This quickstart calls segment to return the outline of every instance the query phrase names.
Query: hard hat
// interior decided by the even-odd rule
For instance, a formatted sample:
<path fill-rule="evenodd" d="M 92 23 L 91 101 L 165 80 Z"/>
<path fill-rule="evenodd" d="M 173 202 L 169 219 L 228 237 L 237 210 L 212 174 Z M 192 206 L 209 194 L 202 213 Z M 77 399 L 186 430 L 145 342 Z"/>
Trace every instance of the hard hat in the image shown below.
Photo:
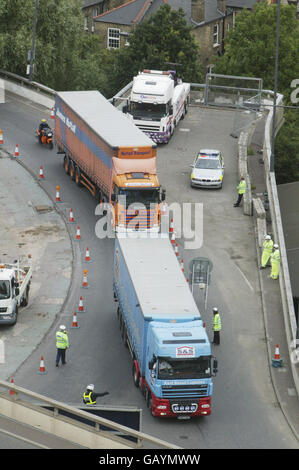
<path fill-rule="evenodd" d="M 40 121 L 45 122 L 46 122 L 46 119 L 43 119 Z"/>
<path fill-rule="evenodd" d="M 272 239 L 271 238 L 271 236 L 269 235 L 265 235 L 265 239 L 268 240 Z"/>
<path fill-rule="evenodd" d="M 66 328 L 64 325 L 60 325 L 60 330 L 64 331 Z"/>
<path fill-rule="evenodd" d="M 87 389 L 93 391 L 94 389 L 94 384 L 89 384 L 87 387 Z"/>
<path fill-rule="evenodd" d="M 275 244 L 272 246 L 276 249 L 278 249 L 279 248 L 278 244 Z"/>
<path fill-rule="evenodd" d="M 216 313 L 218 312 L 218 308 L 213 308 L 213 312 Z"/>

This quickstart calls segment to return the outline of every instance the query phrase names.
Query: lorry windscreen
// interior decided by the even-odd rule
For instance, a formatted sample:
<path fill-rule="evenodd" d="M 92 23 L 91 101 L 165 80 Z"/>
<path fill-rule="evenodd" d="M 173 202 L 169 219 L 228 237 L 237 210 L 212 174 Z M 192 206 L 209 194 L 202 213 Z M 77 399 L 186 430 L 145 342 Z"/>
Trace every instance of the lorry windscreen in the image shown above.
<path fill-rule="evenodd" d="M 166 104 L 141 103 L 135 102 L 131 102 L 130 105 L 129 111 L 132 115 L 134 118 L 155 119 L 159 120 L 166 115 Z"/>
<path fill-rule="evenodd" d="M 150 208 L 150 204 L 159 204 L 159 188 L 155 189 L 120 189 L 119 193 L 122 197 L 120 201 L 122 203 L 125 196 L 126 208 L 135 203 L 143 204 L 146 208 Z"/>
<path fill-rule="evenodd" d="M 10 297 L 10 282 L 7 280 L 0 280 L 0 299 L 9 299 Z"/>
<path fill-rule="evenodd" d="M 205 356 L 205 357 L 182 359 L 166 358 L 158 357 L 158 379 L 196 379 L 207 378 L 211 377 L 211 361 L 210 357 Z"/>

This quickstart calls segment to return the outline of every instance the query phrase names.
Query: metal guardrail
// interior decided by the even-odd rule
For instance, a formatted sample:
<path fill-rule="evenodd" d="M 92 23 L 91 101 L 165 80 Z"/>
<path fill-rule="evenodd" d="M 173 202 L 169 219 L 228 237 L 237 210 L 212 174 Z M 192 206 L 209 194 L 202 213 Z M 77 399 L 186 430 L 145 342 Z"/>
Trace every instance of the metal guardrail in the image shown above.
<path fill-rule="evenodd" d="M 10 72 L 0 69 L 0 77 L 5 78 L 12 81 L 17 82 L 22 86 L 25 86 L 37 92 L 42 92 L 53 97 L 55 96 L 56 92 L 56 91 L 46 86 L 36 82 L 30 80 L 26 78 Z"/>
<path fill-rule="evenodd" d="M 30 408 L 42 414 L 46 414 L 56 419 L 66 419 L 75 426 L 87 429 L 91 432 L 95 432 L 107 439 L 110 439 L 123 444 L 129 447 L 129 439 L 137 441 L 137 446 L 141 448 L 141 443 L 145 442 L 158 448 L 177 449 L 181 448 L 172 444 L 149 435 L 132 429 L 114 422 L 79 409 L 28 390 L 8 382 L 0 380 L 0 388 L 4 388 L 8 393 L 4 396 L 8 400 L 12 400 Z M 36 405 L 36 401 L 50 407 L 52 411 L 46 410 L 42 406 Z M 120 434 L 128 437 L 126 439 L 116 436 L 115 434 Z M 110 431 L 102 431 L 100 427 L 104 428 Z M 8 394 L 13 391 L 13 396 Z M 0 393 L 0 397 L 3 397 L 3 393 Z M 66 414 L 73 417 L 65 417 Z M 137 447 L 133 443 L 131 447 Z M 92 423 L 89 426 L 86 422 Z"/>

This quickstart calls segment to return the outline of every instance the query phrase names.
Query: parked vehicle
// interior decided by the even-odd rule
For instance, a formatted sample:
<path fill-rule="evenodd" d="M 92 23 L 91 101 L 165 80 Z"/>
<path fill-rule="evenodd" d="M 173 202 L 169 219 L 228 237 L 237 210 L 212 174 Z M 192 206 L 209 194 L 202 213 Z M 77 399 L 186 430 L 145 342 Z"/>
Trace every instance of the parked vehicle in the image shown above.
<path fill-rule="evenodd" d="M 103 96 L 97 91 L 57 92 L 55 103 L 55 139 L 59 152 L 64 155 L 63 165 L 66 173 L 70 175 L 77 185 L 86 187 L 99 202 L 107 202 L 111 204 L 112 210 L 113 224 L 116 231 L 129 230 L 141 230 L 158 232 L 160 225 L 160 204 L 165 198 L 165 191 L 161 190 L 156 172 L 156 145 L 135 126 Z"/>
<path fill-rule="evenodd" d="M 53 141 L 53 133 L 52 129 L 48 127 L 49 128 L 45 128 L 40 131 L 38 127 L 36 130 L 36 134 L 39 139 L 39 141 L 41 144 L 48 145 L 50 149 L 53 149 L 54 146 Z"/>
<path fill-rule="evenodd" d="M 153 416 L 179 418 L 186 418 L 211 414 L 211 398 L 213 389 L 212 376 L 217 372 L 217 362 L 211 353 L 211 346 L 202 319 L 168 237 L 159 235 L 155 238 L 142 239 L 116 236 L 114 256 L 114 278 L 113 282 L 114 296 L 119 305 L 117 310 L 122 338 L 129 350 L 132 358 L 132 372 L 135 385 L 141 389 L 147 404 Z"/>
<path fill-rule="evenodd" d="M 17 322 L 19 307 L 27 306 L 29 301 L 29 294 L 32 275 L 32 268 L 28 266 L 19 265 L 19 263 L 14 264 L 0 263 L 0 324 L 13 325 Z"/>
<path fill-rule="evenodd" d="M 144 70 L 134 77 L 130 97 L 123 109 L 138 128 L 142 130 L 147 135 L 156 143 L 167 143 L 170 139 L 180 119 L 183 119 L 187 112 L 190 99 L 190 84 L 183 83 L 181 79 L 176 79 L 176 71 L 166 71 Z"/>
<path fill-rule="evenodd" d="M 207 149 L 202 149 L 198 154 L 193 164 L 191 173 L 191 186 L 194 187 L 217 188 L 222 188 L 224 172 L 224 163 L 222 155 L 219 150 Z"/>

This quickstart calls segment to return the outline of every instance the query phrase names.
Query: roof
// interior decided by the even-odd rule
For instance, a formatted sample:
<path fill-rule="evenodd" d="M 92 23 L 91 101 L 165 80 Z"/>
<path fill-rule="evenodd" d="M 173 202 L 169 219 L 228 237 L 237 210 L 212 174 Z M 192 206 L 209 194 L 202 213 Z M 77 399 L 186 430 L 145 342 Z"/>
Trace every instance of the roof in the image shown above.
<path fill-rule="evenodd" d="M 227 0 L 226 3 L 227 7 L 234 8 L 243 8 L 252 9 L 255 3 L 257 3 L 257 0 Z"/>
<path fill-rule="evenodd" d="M 82 9 L 87 8 L 94 5 L 98 5 L 104 2 L 104 0 L 82 0 Z"/>
<path fill-rule="evenodd" d="M 161 6 L 167 4 L 175 10 L 182 8 L 186 14 L 186 19 L 189 24 L 191 21 L 191 0 L 129 0 L 128 2 L 113 9 L 103 13 L 94 18 L 96 22 L 100 22 L 123 25 L 129 25 L 141 23 L 143 19 L 148 19 L 151 15 L 156 13 Z"/>
<path fill-rule="evenodd" d="M 299 182 L 295 182 L 293 183 L 282 184 L 277 186 L 283 229 L 288 261 L 288 264 L 293 297 L 299 297 L 299 285 L 298 281 L 299 277 L 299 207 L 298 203 L 299 199 Z"/>
<path fill-rule="evenodd" d="M 168 236 L 167 237 L 147 238 L 134 238 L 117 236 L 121 250 L 124 255 L 129 273 L 134 285 L 135 291 L 144 316 L 157 320 L 165 317 L 191 319 L 196 318 L 200 319 L 200 314 L 185 277 L 181 269 Z"/>
<path fill-rule="evenodd" d="M 66 92 L 57 92 L 57 104 L 59 108 L 59 98 L 69 106 L 74 112 L 77 115 L 85 121 L 87 125 L 107 143 L 112 147 L 150 146 L 151 148 L 157 145 L 149 138 L 128 119 L 128 117 L 116 108 L 98 91 L 68 91 Z"/>

